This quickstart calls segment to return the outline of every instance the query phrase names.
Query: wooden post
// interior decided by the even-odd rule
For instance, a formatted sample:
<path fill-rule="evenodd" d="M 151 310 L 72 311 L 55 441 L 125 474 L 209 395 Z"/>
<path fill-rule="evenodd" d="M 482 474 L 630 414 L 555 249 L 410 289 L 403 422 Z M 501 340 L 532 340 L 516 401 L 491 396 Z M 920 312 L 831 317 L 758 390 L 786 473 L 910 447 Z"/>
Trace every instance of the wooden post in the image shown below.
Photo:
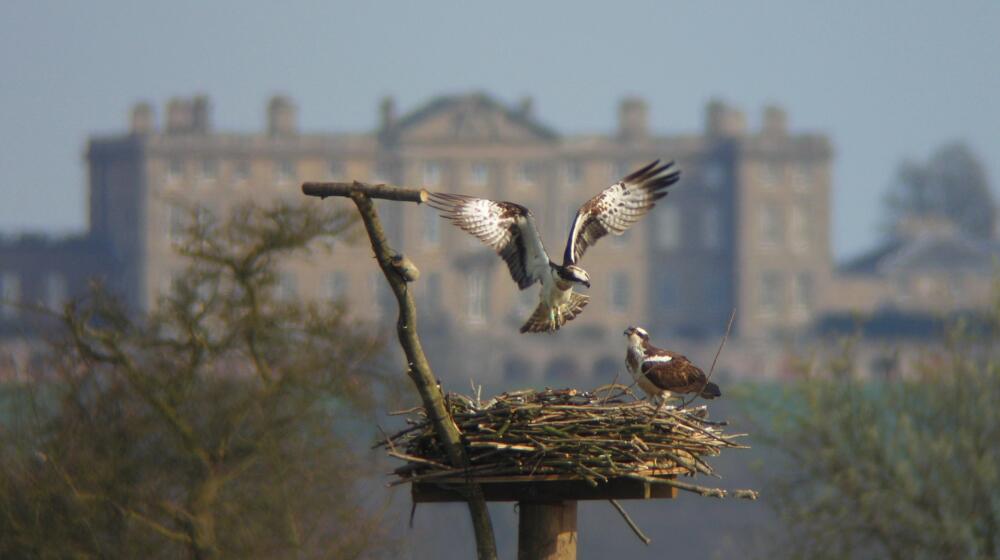
<path fill-rule="evenodd" d="M 568 500 L 559 502 L 519 502 L 518 553 L 517 560 L 575 560 L 577 548 L 577 502 Z"/>

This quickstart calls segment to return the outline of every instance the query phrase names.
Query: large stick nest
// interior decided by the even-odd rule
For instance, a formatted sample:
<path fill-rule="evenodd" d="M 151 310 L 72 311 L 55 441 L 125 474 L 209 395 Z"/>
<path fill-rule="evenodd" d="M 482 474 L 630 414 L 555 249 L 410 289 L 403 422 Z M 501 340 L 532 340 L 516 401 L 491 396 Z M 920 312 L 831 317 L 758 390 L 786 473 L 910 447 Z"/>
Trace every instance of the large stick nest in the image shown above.
<path fill-rule="evenodd" d="M 715 474 L 704 457 L 717 455 L 725 448 L 742 448 L 734 440 L 744 434 L 726 435 L 720 429 L 726 423 L 708 421 L 705 406 L 675 409 L 638 400 L 620 386 L 608 386 L 593 392 L 583 392 L 571 389 L 538 391 L 528 390 L 504 393 L 486 402 L 450 392 L 445 400 L 462 434 L 470 465 L 468 469 L 452 468 L 423 407 L 400 412 L 407 416 L 408 427 L 379 443 L 392 456 L 407 462 L 393 472 L 399 477 L 392 484 L 421 481 L 431 482 L 472 475 L 472 479 L 558 475 L 585 480 L 595 485 L 613 478 L 625 477 L 665 483 L 706 495 L 725 496 L 725 491 L 674 481 L 678 475 Z"/>

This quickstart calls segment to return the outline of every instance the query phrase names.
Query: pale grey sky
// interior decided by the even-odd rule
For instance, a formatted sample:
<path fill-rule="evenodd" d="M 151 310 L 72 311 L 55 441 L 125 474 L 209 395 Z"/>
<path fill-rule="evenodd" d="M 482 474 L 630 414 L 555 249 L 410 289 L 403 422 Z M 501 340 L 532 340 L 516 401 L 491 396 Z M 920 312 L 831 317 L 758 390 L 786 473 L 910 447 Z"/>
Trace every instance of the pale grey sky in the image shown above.
<path fill-rule="evenodd" d="M 393 93 L 404 112 L 436 94 L 485 89 L 508 101 L 532 94 L 539 117 L 563 132 L 603 131 L 614 127 L 616 102 L 623 94 L 639 94 L 649 99 L 654 128 L 662 133 L 699 130 L 704 102 L 715 95 L 746 109 L 754 126 L 764 103 L 785 105 L 793 128 L 827 132 L 835 144 L 834 211 L 834 252 L 841 257 L 861 251 L 875 241 L 882 195 L 901 157 L 925 157 L 942 142 L 965 139 L 986 163 L 996 193 L 1000 177 L 1000 8 L 997 1 L 934 2 L 918 1 L 626 2 L 470 2 L 427 0 L 408 3 L 135 1 L 75 2 L 3 0 L 0 4 L 0 232 L 82 230 L 86 221 L 83 148 L 89 134 L 125 129 L 128 108 L 139 98 L 154 102 L 160 112 L 167 97 L 203 92 L 212 97 L 216 128 L 248 130 L 261 128 L 266 99 L 275 92 L 289 93 L 298 102 L 303 129 L 356 130 L 374 126 L 378 97 Z"/>

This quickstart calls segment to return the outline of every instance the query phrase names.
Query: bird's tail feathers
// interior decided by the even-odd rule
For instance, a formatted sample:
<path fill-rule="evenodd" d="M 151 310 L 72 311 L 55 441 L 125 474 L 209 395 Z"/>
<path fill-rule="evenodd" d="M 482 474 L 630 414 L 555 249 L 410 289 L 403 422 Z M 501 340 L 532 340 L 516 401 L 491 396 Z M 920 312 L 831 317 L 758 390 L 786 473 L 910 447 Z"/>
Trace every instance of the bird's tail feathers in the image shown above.
<path fill-rule="evenodd" d="M 589 302 L 590 296 L 574 292 L 570 295 L 570 303 L 562 308 L 562 316 L 565 323 L 579 315 L 583 309 Z"/>
<path fill-rule="evenodd" d="M 701 397 L 707 399 L 713 399 L 721 396 L 721 391 L 718 385 L 711 382 L 707 382 L 700 394 Z"/>
<path fill-rule="evenodd" d="M 580 314 L 589 301 L 589 296 L 573 292 L 570 296 L 570 301 L 566 304 L 559 307 L 555 314 L 551 313 L 551 309 L 544 301 L 540 302 L 525 324 L 520 329 L 520 333 L 554 332 L 558 330 L 566 323 Z"/>

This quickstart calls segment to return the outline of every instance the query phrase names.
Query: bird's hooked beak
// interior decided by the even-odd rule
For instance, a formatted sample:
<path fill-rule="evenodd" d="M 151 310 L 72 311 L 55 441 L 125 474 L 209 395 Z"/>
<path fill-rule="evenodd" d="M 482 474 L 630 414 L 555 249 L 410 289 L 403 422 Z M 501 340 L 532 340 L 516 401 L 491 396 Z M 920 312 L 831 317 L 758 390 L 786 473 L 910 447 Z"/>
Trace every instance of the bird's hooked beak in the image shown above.
<path fill-rule="evenodd" d="M 585 286 L 589 289 L 591 287 L 591 283 L 587 280 L 583 280 L 582 282 L 584 286 Z"/>
<path fill-rule="evenodd" d="M 624 336 L 629 336 L 633 330 L 633 328 L 632 327 L 628 327 L 623 333 Z"/>

